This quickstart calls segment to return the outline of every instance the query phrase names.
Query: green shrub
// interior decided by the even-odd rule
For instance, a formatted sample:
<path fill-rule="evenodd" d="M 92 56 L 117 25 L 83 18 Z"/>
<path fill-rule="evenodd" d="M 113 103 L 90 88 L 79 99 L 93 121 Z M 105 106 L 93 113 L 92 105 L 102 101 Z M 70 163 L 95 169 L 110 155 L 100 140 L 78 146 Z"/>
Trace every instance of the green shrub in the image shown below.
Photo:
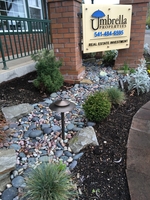
<path fill-rule="evenodd" d="M 125 93 L 119 89 L 114 87 L 112 88 L 110 88 L 106 90 L 106 91 L 108 95 L 108 97 L 111 103 L 114 104 L 119 104 L 119 105 L 123 103 L 125 100 Z"/>
<path fill-rule="evenodd" d="M 140 62 L 141 63 L 137 65 L 139 66 L 135 71 L 135 73 L 133 73 L 128 76 L 127 77 L 128 88 L 129 92 L 130 90 L 134 90 L 135 89 L 138 95 L 141 93 L 145 93 L 150 91 L 150 78 L 147 71 L 146 65 L 146 61 L 145 59 L 141 59 Z"/>
<path fill-rule="evenodd" d="M 48 50 L 44 49 L 43 50 L 34 55 L 31 56 L 33 60 L 37 62 L 36 65 L 37 73 L 37 77 L 33 82 L 35 86 L 36 87 L 42 91 L 47 91 L 51 93 L 54 92 L 58 91 L 63 84 L 63 77 L 60 72 L 59 68 L 62 66 L 62 62 L 60 60 L 56 60 L 54 53 L 52 50 Z"/>
<path fill-rule="evenodd" d="M 108 99 L 107 93 L 105 92 L 98 92 L 94 93 L 95 94 L 89 96 L 83 105 L 83 108 L 85 112 L 86 117 L 90 120 L 93 121 L 97 122 L 101 121 L 107 117 L 110 113 L 111 105 L 110 101 Z"/>
<path fill-rule="evenodd" d="M 118 51 L 116 50 L 112 50 L 108 51 L 105 51 L 102 57 L 102 63 L 107 66 L 113 66 L 116 59 L 118 55 Z"/>
<path fill-rule="evenodd" d="M 74 186 L 71 180 L 71 176 L 66 172 L 66 168 L 62 162 L 58 163 L 45 163 L 38 166 L 35 169 L 34 168 L 26 179 L 26 192 L 25 196 L 29 197 L 30 200 L 66 200 L 75 196 L 75 191 Z"/>

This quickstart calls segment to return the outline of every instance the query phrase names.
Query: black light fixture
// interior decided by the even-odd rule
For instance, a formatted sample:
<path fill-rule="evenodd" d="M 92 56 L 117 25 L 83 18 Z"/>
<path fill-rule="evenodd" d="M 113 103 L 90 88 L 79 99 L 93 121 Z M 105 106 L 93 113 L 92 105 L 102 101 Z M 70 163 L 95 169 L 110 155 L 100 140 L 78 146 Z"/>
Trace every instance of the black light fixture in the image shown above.
<path fill-rule="evenodd" d="M 91 3 L 94 4 L 94 0 L 91 0 Z"/>
<path fill-rule="evenodd" d="M 64 113 L 72 110 L 75 106 L 75 104 L 67 100 L 61 100 L 63 99 L 59 100 L 58 100 L 53 103 L 49 106 L 52 111 L 55 111 L 61 113 L 61 117 L 62 133 L 62 138 L 63 140 L 65 139 L 64 128 L 65 130 L 64 125 Z"/>

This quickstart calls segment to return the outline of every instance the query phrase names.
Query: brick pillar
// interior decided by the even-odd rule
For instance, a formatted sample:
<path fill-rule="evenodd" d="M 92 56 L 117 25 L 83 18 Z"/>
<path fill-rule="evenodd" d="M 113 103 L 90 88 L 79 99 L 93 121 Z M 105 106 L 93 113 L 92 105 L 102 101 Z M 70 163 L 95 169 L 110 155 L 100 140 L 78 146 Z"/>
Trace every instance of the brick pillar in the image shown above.
<path fill-rule="evenodd" d="M 120 4 L 124 4 L 131 5 L 132 3 L 132 11 L 133 13 L 131 25 L 131 35 L 130 48 L 126 49 L 119 50 L 119 54 L 117 59 L 116 60 L 115 64 L 115 68 L 118 69 L 123 65 L 125 61 L 131 68 L 136 68 L 139 63 L 139 59 L 143 58 L 144 46 L 145 31 L 146 23 L 146 16 L 148 8 L 148 4 L 149 0 L 120 0 Z"/>
<path fill-rule="evenodd" d="M 63 60 L 63 65 L 60 70 L 66 82 L 74 83 L 79 81 L 84 75 L 85 73 L 85 69 L 82 65 L 82 55 L 79 43 L 80 43 L 80 20 L 81 20 L 78 16 L 79 11 L 80 13 L 81 5 L 81 1 L 83 0 L 48 0 L 48 8 L 49 18 L 51 21 L 52 41 L 54 48 L 55 56 Z"/>

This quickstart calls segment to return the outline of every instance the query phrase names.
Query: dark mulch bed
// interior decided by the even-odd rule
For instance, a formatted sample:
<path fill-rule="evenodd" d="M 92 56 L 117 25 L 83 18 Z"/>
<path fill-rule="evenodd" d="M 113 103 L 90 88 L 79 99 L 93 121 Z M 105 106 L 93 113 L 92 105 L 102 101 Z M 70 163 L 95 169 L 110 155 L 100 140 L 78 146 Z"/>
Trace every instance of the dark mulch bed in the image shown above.
<path fill-rule="evenodd" d="M 111 113 L 107 119 L 102 122 L 98 123 L 94 128 L 96 132 L 99 144 L 100 145 L 96 147 L 92 146 L 88 146 L 84 151 L 85 152 L 74 171 L 74 175 L 77 177 L 78 174 L 78 185 L 81 190 L 80 200 L 89 200 L 93 199 L 108 200 L 130 200 L 130 198 L 126 176 L 125 169 L 126 171 L 126 147 L 128 136 L 129 131 L 133 116 L 142 106 L 150 100 L 150 93 L 145 94 L 138 96 L 131 94 L 126 94 L 127 98 L 125 104 L 112 109 Z M 34 72 L 27 75 L 8 82 L 4 83 L 0 85 L 0 107 L 14 105 L 22 103 L 33 103 L 42 101 L 46 97 L 50 95 L 41 93 L 35 88 L 31 82 L 28 82 L 28 80 L 32 80 L 36 77 L 36 73 Z M 2 114 L 0 116 L 0 121 L 4 120 Z"/>

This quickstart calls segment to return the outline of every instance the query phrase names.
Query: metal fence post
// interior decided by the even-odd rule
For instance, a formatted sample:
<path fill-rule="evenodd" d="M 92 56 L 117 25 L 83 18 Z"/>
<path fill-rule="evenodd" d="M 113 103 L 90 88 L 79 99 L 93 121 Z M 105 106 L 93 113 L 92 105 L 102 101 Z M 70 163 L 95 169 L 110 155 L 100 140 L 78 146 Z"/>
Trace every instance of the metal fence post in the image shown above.
<path fill-rule="evenodd" d="M 7 66 L 6 63 L 5 58 L 2 46 L 1 37 L 0 40 L 0 49 L 2 57 L 3 63 L 3 68 L 1 69 L 5 70 L 9 68 Z"/>

